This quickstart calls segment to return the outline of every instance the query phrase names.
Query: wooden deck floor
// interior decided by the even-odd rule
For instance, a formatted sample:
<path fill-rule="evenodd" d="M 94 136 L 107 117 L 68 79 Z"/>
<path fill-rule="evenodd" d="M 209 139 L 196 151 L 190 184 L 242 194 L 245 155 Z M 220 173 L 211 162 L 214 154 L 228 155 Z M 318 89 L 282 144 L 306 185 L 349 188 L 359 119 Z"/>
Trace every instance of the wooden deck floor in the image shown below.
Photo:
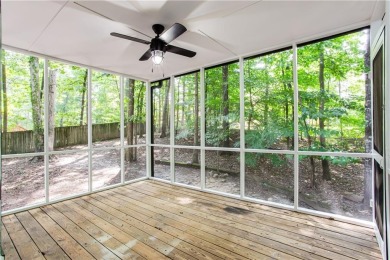
<path fill-rule="evenodd" d="M 321 259 L 381 259 L 380 252 L 371 229 L 345 223 L 232 199 L 216 195 L 209 194 L 154 181 L 142 181 L 91 195 L 3 217 L 4 226 L 3 235 L 3 246 L 7 259 L 153 259 Z"/>

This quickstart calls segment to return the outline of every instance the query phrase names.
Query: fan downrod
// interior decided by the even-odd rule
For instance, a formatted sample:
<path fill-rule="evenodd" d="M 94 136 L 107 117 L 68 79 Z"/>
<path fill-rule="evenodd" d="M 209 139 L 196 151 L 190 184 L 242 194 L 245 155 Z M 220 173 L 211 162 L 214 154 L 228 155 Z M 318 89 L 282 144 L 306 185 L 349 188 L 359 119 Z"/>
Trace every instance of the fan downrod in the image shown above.
<path fill-rule="evenodd" d="M 158 36 L 164 31 L 165 27 L 163 25 L 159 24 L 154 24 L 152 27 L 153 30 Z"/>

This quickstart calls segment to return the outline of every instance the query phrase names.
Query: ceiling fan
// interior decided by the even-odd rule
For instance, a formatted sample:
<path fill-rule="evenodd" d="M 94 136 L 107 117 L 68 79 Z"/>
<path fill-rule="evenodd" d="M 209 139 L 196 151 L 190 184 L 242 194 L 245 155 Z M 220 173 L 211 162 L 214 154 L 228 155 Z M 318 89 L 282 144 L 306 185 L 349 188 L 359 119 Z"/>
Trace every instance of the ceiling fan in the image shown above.
<path fill-rule="evenodd" d="M 164 32 L 164 26 L 160 24 L 154 24 L 152 27 L 153 31 L 157 34 L 150 42 L 145 40 L 121 34 L 113 32 L 109 35 L 129 40 L 148 45 L 151 47 L 141 56 L 140 61 L 145 61 L 152 57 L 153 64 L 159 65 L 163 61 L 165 52 L 169 52 L 180 55 L 188 57 L 194 57 L 197 53 L 192 51 L 171 45 L 168 44 L 171 42 L 182 34 L 187 30 L 184 26 L 178 23 L 174 23 L 169 29 Z"/>

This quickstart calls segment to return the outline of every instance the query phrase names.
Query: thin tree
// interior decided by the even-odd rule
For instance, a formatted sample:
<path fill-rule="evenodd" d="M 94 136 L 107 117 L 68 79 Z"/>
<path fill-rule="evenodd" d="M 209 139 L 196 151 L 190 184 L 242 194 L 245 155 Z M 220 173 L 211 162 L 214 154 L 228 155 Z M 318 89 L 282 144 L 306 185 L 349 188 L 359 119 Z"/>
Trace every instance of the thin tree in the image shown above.
<path fill-rule="evenodd" d="M 29 57 L 30 77 L 31 99 L 32 110 L 33 128 L 34 150 L 36 152 L 43 152 L 44 136 L 44 130 L 42 122 L 42 101 L 41 103 L 42 91 L 39 82 L 39 59 L 35 57 Z M 34 160 L 41 159 L 41 158 L 34 157 Z"/>
<path fill-rule="evenodd" d="M 169 80 L 167 81 L 165 81 L 165 97 L 163 109 L 162 114 L 162 118 L 161 133 L 160 138 L 165 138 L 167 135 L 167 131 L 169 119 L 168 118 L 169 113 L 168 112 L 169 94 L 170 84 Z"/>
<path fill-rule="evenodd" d="M 291 80 L 287 77 L 286 76 L 286 71 L 289 71 L 290 69 L 289 65 L 288 64 L 285 68 L 284 65 L 283 63 L 282 70 L 282 78 L 284 89 L 285 96 L 284 101 L 285 122 L 285 125 L 288 129 L 290 125 L 289 114 L 290 114 L 289 109 L 289 99 L 292 88 Z M 290 135 L 288 135 L 286 139 L 287 150 L 288 149 L 289 149 L 291 145 L 290 142 Z M 283 62 L 284 64 L 284 59 Z"/>
<path fill-rule="evenodd" d="M 178 84 L 176 96 L 177 100 L 176 98 L 175 111 L 176 116 L 175 131 L 175 135 L 179 134 L 178 133 L 179 127 L 179 120 L 180 104 L 180 91 L 181 79 L 179 79 Z"/>
<path fill-rule="evenodd" d="M 263 116 L 264 120 L 264 127 L 267 127 L 268 125 L 269 106 L 269 79 L 268 74 L 266 77 L 265 92 L 264 110 Z"/>
<path fill-rule="evenodd" d="M 142 83 L 142 87 L 140 88 L 139 89 L 137 101 L 137 124 L 139 125 L 138 130 L 138 132 L 139 138 L 143 138 L 143 134 L 145 133 L 145 128 L 143 116 L 143 111 L 144 93 L 144 83 Z"/>
<path fill-rule="evenodd" d="M 127 145 L 133 145 L 134 143 L 134 97 L 135 81 L 132 79 L 128 79 L 128 109 L 127 114 L 128 118 L 127 127 L 126 132 L 127 130 Z M 128 149 L 127 150 L 125 156 L 126 160 L 131 162 L 135 161 L 134 152 L 135 154 L 134 148 L 132 147 Z"/>
<path fill-rule="evenodd" d="M 2 81 L 3 85 L 2 88 L 3 94 L 2 92 L 3 104 L 3 129 L 2 127 L 3 134 L 7 133 L 8 131 L 8 110 L 7 91 L 7 83 L 6 70 L 6 66 L 4 62 L 3 61 L 2 68 Z M 6 135 L 3 136 L 6 137 Z M 3 54 L 4 56 L 4 53 Z"/>
<path fill-rule="evenodd" d="M 55 140 L 55 100 L 57 84 L 57 70 L 49 70 L 49 74 L 48 95 L 48 145 L 47 143 L 49 152 L 54 150 Z"/>
<path fill-rule="evenodd" d="M 195 104 L 194 115 L 194 141 L 193 139 L 194 146 L 199 146 L 199 95 L 198 76 L 198 72 L 196 72 L 195 75 L 195 92 L 194 99 Z M 199 164 L 199 150 L 195 149 L 193 150 L 192 159 L 192 164 Z"/>
<path fill-rule="evenodd" d="M 81 102 L 80 122 L 80 126 L 82 126 L 84 122 L 84 116 L 86 104 L 85 100 L 86 98 L 87 87 L 88 75 L 88 71 L 86 68 L 83 79 L 83 83 L 81 97 L 82 97 Z"/>
<path fill-rule="evenodd" d="M 6 145 L 7 143 L 6 135 L 7 129 L 8 118 L 7 117 L 8 113 L 7 110 L 8 110 L 6 89 L 6 81 L 5 56 L 5 52 L 3 49 L 1 53 L 2 55 L 2 71 L 1 69 L 2 77 L 2 95 L 0 95 L 0 104 L 3 104 L 3 113 L 0 113 L 0 117 L 2 116 L 1 120 L 0 118 L 0 123 L 3 119 L 3 123 L 1 131 L 3 132 L 2 136 L 1 145 L 1 149 L 5 148 L 7 146 L 3 146 L 4 144 Z M 4 149 L 2 153 L 6 153 Z M 0 107 L 0 111 L 2 109 L 1 105 Z"/>
<path fill-rule="evenodd" d="M 309 158 L 311 169 L 311 173 L 310 177 L 311 181 L 311 187 L 313 188 L 317 187 L 316 183 L 315 174 L 315 165 L 314 156 L 309 156 Z M 304 127 L 307 137 L 309 147 L 313 146 L 312 145 L 312 138 L 310 134 L 308 126 L 305 118 L 302 119 L 304 126 Z"/>
<path fill-rule="evenodd" d="M 246 88 L 248 90 L 249 96 L 249 101 L 250 109 L 248 112 L 248 129 L 250 132 L 254 113 L 255 113 L 255 111 L 253 99 L 253 86 L 252 82 L 250 82 Z M 248 65 L 247 68 L 247 75 L 248 79 L 251 79 L 251 73 L 252 69 L 250 65 Z M 249 61 L 251 65 L 253 65 L 253 61 Z"/>
<path fill-rule="evenodd" d="M 325 94 L 324 72 L 325 67 L 324 60 L 324 48 L 322 44 L 320 44 L 319 49 L 319 81 L 320 85 L 319 102 L 319 117 L 320 139 L 320 144 L 323 149 L 327 148 L 326 147 L 325 128 L 325 118 L 324 114 L 325 102 L 325 98 L 326 92 Z M 325 180 L 331 180 L 330 170 L 329 165 L 329 161 L 325 158 L 321 159 L 323 173 L 322 178 Z"/>
<path fill-rule="evenodd" d="M 184 123 L 185 107 L 185 99 L 186 85 L 186 81 L 187 77 L 185 75 L 184 77 L 182 89 L 182 101 L 181 110 L 182 108 L 181 115 L 181 125 L 183 128 Z"/>
<path fill-rule="evenodd" d="M 224 65 L 223 67 L 222 65 L 222 117 L 223 115 L 222 124 L 223 135 L 222 146 L 225 147 L 230 147 L 230 135 L 229 118 L 228 120 L 229 112 L 229 94 L 228 75 L 229 77 L 228 69 L 228 65 Z"/>

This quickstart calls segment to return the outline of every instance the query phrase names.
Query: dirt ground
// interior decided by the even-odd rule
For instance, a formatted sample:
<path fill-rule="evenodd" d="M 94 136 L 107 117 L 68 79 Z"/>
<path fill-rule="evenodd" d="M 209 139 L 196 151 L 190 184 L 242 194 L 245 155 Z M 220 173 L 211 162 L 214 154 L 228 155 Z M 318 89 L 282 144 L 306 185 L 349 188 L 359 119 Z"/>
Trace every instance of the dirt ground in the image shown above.
<path fill-rule="evenodd" d="M 22 158 L 2 159 L 2 166 L 3 177 L 2 184 L 2 211 L 35 204 L 45 201 L 44 180 L 44 159 L 32 160 L 31 156 Z M 79 194 L 88 191 L 88 153 L 78 150 L 77 152 L 57 155 L 51 157 L 49 161 L 49 199 L 53 200 Z M 92 155 L 92 176 L 93 190 L 115 184 L 120 182 L 120 149 L 111 149 L 103 151 L 95 151 Z M 129 162 L 125 161 L 125 181 L 128 181 L 146 176 L 146 148 L 141 146 L 138 150 L 138 157 L 136 162 Z M 102 142 L 97 145 L 104 146 L 109 146 L 116 142 L 115 140 Z M 81 149 L 85 146 L 75 146 L 71 149 Z"/>
<path fill-rule="evenodd" d="M 311 187 L 310 176 L 311 169 L 309 159 L 300 160 L 299 189 L 299 206 L 306 208 L 367 220 L 371 220 L 371 210 L 364 209 L 362 202 L 363 198 L 364 166 L 362 161 L 350 163 L 345 166 L 331 165 L 332 181 L 323 181 L 321 177 L 322 171 L 320 159 L 316 159 L 316 179 L 317 187 Z M 252 162 L 252 166 L 246 166 L 245 183 L 245 196 L 288 205 L 293 205 L 294 193 L 294 182 L 293 159 L 285 155 L 263 155 L 259 157 L 252 153 L 246 153 L 246 159 Z M 44 161 L 30 161 L 31 158 L 14 158 L 12 159 L 3 159 L 3 185 L 2 189 L 3 210 L 11 209 L 43 202 L 45 198 L 44 185 Z M 57 155 L 49 160 L 49 191 L 50 199 L 58 199 L 88 191 L 88 153 L 79 150 L 74 153 Z M 206 187 L 211 190 L 219 191 L 234 194 L 240 194 L 240 157 L 239 152 L 224 152 L 207 150 L 206 155 Z M 120 182 L 120 149 L 111 149 L 107 151 L 95 151 L 92 156 L 92 171 L 93 189 L 97 189 Z M 200 187 L 200 167 L 192 164 L 194 149 L 175 149 L 174 157 L 177 164 L 174 172 L 176 182 Z M 154 167 L 154 175 L 158 178 L 170 180 L 170 148 L 154 147 L 155 162 Z M 125 181 L 146 176 L 146 148 L 141 146 L 138 150 L 137 162 L 125 162 Z M 118 140 L 96 143 L 98 147 L 115 145 Z M 71 149 L 82 149 L 81 145 Z M 198 158 L 200 162 L 200 150 L 198 150 Z M 160 140 L 161 144 L 168 140 Z"/>

